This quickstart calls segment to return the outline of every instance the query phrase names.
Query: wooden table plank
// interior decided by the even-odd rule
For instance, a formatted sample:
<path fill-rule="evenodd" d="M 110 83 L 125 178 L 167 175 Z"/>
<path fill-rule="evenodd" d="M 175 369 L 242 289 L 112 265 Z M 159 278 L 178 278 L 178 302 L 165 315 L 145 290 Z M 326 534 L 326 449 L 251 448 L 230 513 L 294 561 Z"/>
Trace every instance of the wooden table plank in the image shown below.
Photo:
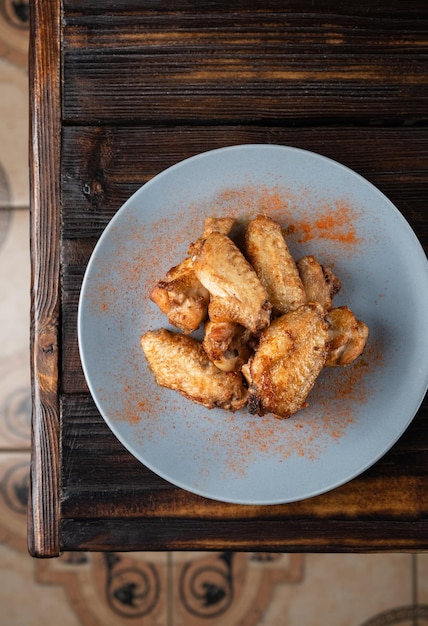
<path fill-rule="evenodd" d="M 93 513 L 102 509 L 107 517 L 126 516 L 124 501 L 135 498 L 135 509 L 129 510 L 129 518 L 139 511 L 147 492 L 154 494 L 158 491 L 175 492 L 170 503 L 159 501 L 163 509 L 153 511 L 154 516 L 178 516 L 182 510 L 189 516 L 194 502 L 205 500 L 204 512 L 208 507 L 214 516 L 217 509 L 234 508 L 184 492 L 155 475 L 133 457 L 114 436 L 103 420 L 90 397 L 83 395 L 67 398 L 64 404 L 62 423 L 63 440 L 62 444 L 63 470 L 62 482 L 63 496 L 63 512 L 66 517 L 74 517 L 77 509 L 81 517 L 94 517 Z M 414 514 L 418 515 L 425 506 L 422 493 L 416 491 L 426 485 L 427 430 L 426 421 L 428 406 L 426 401 L 403 437 L 395 445 L 388 454 L 360 478 L 336 491 L 320 497 L 325 503 L 329 501 L 328 509 L 344 515 L 356 510 L 356 505 L 344 508 L 342 497 L 350 504 L 357 494 L 364 493 L 358 504 L 359 515 L 370 516 L 375 512 L 378 517 L 387 516 L 394 510 L 398 518 L 403 515 Z M 267 516 L 270 509 L 308 511 L 316 512 L 316 498 L 297 503 L 276 507 L 247 507 L 247 511 L 256 510 L 261 517 Z M 376 487 L 387 475 L 388 479 L 383 492 L 372 500 L 360 487 L 365 483 L 374 485 L 368 489 L 375 493 Z M 83 484 L 94 494 L 90 502 L 79 502 L 79 495 Z M 196 507 L 192 514 L 199 515 L 200 508 Z"/>
<path fill-rule="evenodd" d="M 64 239 L 99 237 L 107 224 L 125 200 L 143 184 L 160 172 L 183 159 L 208 149 L 247 143 L 274 143 L 293 146 L 317 152 L 334 159 L 353 169 L 379 187 L 418 229 L 424 221 L 428 181 L 427 155 L 428 151 L 428 128 L 415 126 L 387 127 L 315 126 L 307 128 L 255 125 L 240 125 L 188 126 L 176 125 L 172 127 L 139 126 L 123 127 L 67 127 L 63 129 L 62 183 Z M 420 235 L 425 247 L 428 243 L 424 229 Z"/>
<path fill-rule="evenodd" d="M 32 141 L 30 145 L 30 175 L 31 253 L 32 266 L 31 277 L 31 361 L 32 383 L 32 447 L 30 500 L 28 526 L 28 544 L 31 555 L 56 556 L 59 550 L 59 379 L 59 349 L 60 279 L 59 275 L 60 221 L 60 106 L 60 31 L 59 4 L 57 0 L 47 3 L 42 0 L 35 0 L 31 6 L 31 32 L 30 63 L 32 70 L 32 79 L 30 83 Z"/>
<path fill-rule="evenodd" d="M 207 550 L 220 551 L 229 546 L 235 551 L 324 552 L 334 553 L 398 551 L 414 552 L 426 550 L 426 521 L 390 522 L 355 521 L 351 525 L 339 520 L 326 520 L 323 533 L 319 534 L 319 523 L 308 520 L 269 521 L 268 529 L 265 521 L 217 520 L 212 523 L 209 534 L 205 534 L 202 523 L 186 520 L 167 520 L 161 525 L 158 520 L 149 520 L 143 517 L 130 526 L 125 520 L 64 520 L 60 526 L 64 550 L 87 550 L 104 551 L 107 544 L 112 551 L 127 551 L 131 546 L 140 545 L 142 550 Z M 241 532 L 245 522 L 245 533 Z M 236 538 L 232 543 L 230 537 Z"/>
<path fill-rule="evenodd" d="M 244 506 L 221 503 L 184 492 L 152 473 L 127 452 L 116 440 L 89 399 L 74 397 L 74 404 L 69 402 L 63 418 L 63 494 L 61 532 L 63 549 L 130 550 L 137 545 L 142 549 L 232 549 L 300 551 L 331 551 L 399 549 L 416 550 L 426 548 L 426 531 L 423 512 L 426 489 L 426 441 L 416 435 L 410 450 L 403 439 L 379 462 L 355 480 L 332 491 L 310 499 L 284 505 L 264 506 Z M 413 423 L 411 429 L 426 428 L 427 405 Z M 82 498 L 82 476 L 86 476 L 85 485 L 88 496 Z"/>
<path fill-rule="evenodd" d="M 248 0 L 232 3 L 228 0 L 218 0 L 211 2 L 196 0 L 175 0 L 172 10 L 170 0 L 143 0 L 126 0 L 126 2 L 117 2 L 117 0 L 63 0 L 63 8 L 65 13 L 69 15 L 104 15 L 108 12 L 118 15 L 126 15 L 143 11 L 149 13 L 179 14 L 183 12 L 189 12 L 196 16 L 210 12 L 235 14 L 236 16 L 257 11 L 262 12 L 270 11 L 274 13 L 295 12 L 303 16 L 316 15 L 320 18 L 335 15 L 348 16 L 391 17 L 407 19 L 412 17 L 417 19 L 426 7 L 425 3 L 420 0 L 410 0 L 405 4 L 400 0 L 377 0 L 376 4 L 369 0 L 364 0 L 357 3 L 342 3 L 335 0 L 312 0 L 310 8 L 302 6 L 301 0 L 288 0 L 285 6 L 283 0 Z"/>
<path fill-rule="evenodd" d="M 163 122 L 184 120 L 237 121 L 269 120 L 306 121 L 341 117 L 346 120 L 408 119 L 410 109 L 413 119 L 427 120 L 428 78 L 424 56 L 428 49 L 426 4 L 419 2 L 419 11 L 406 13 L 384 2 L 375 13 L 344 12 L 308 13 L 302 18 L 301 8 L 263 9 L 259 2 L 249 2 L 246 10 L 238 12 L 226 8 L 224 2 L 214 8 L 209 1 L 170 11 L 129 7 L 127 12 L 101 12 L 96 8 L 79 15 L 66 8 L 64 15 L 64 35 L 67 43 L 64 54 L 64 72 L 67 77 L 64 93 L 64 121 L 81 125 L 91 119 L 101 122 L 138 120 Z"/>

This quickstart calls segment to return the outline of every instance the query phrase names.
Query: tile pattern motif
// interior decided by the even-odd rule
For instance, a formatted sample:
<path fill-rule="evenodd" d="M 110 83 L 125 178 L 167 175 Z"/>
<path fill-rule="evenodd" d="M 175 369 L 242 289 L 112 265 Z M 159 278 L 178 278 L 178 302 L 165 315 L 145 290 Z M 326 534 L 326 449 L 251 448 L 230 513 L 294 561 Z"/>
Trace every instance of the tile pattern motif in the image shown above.
<path fill-rule="evenodd" d="M 2 209 L 11 206 L 23 208 L 28 207 L 28 73 L 27 69 L 28 57 L 29 2 L 24 0 L 0 0 L 0 158 L 0 205 Z M 1 226 L 4 218 L 0 218 Z"/>
<path fill-rule="evenodd" d="M 223 552 L 213 553 L 164 552 L 156 553 L 66 553 L 54 560 L 33 560 L 28 555 L 26 545 L 26 507 L 29 483 L 30 436 L 29 305 L 28 197 L 27 176 L 27 120 L 22 117 L 27 99 L 26 71 L 28 34 L 28 1 L 0 0 L 0 85 L 10 101 L 1 103 L 0 143 L 15 147 L 0 152 L 0 344 L 0 589 L 1 623 L 9 625 L 38 625 L 60 621 L 63 626 L 116 626 L 134 624 L 145 626 L 256 626 L 329 624 L 333 626 L 422 626 L 428 623 L 428 555 L 389 554 L 385 555 L 315 555 Z"/>
<path fill-rule="evenodd" d="M 0 57 L 8 60 L 17 65 L 25 68 L 27 64 L 28 37 L 27 37 L 29 18 L 29 2 L 22 0 L 1 0 L 0 5 Z"/>

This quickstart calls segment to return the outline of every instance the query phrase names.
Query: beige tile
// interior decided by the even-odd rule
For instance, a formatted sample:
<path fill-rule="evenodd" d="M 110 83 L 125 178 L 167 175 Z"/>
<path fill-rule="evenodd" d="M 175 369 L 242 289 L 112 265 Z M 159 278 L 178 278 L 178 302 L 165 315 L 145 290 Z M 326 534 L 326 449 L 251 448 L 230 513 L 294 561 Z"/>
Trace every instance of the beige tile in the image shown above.
<path fill-rule="evenodd" d="M 275 589 L 279 586 L 293 586 L 302 580 L 304 556 L 298 555 L 279 554 L 227 553 L 174 553 L 172 560 L 172 577 L 174 626 L 198 626 L 208 622 L 213 626 L 227 626 L 232 624 L 242 626 L 256 626 L 271 603 Z"/>
<path fill-rule="evenodd" d="M 124 626 L 131 623 L 141 624 L 145 626 L 166 626 L 171 623 L 168 619 L 168 557 L 165 552 L 155 553 L 66 553 L 60 559 L 38 561 L 36 568 L 38 583 L 45 585 L 61 585 L 66 591 L 68 599 L 76 615 L 85 626 Z"/>
<path fill-rule="evenodd" d="M 0 3 L 0 56 L 19 67 L 27 67 L 28 51 L 29 23 L 29 3 L 24 1 L 18 2 L 11 0 L 3 0 Z"/>
<path fill-rule="evenodd" d="M 280 623 L 289 626 L 297 626 L 327 623 L 331 626 L 359 626 L 383 612 L 398 606 L 409 606 L 412 602 L 412 587 L 411 556 L 404 554 L 365 554 L 359 555 L 340 554 L 336 555 L 306 555 L 305 574 L 302 584 L 294 586 L 277 586 L 272 602 L 259 623 L 265 626 L 273 626 Z"/>
<path fill-rule="evenodd" d="M 24 349 L 28 349 L 30 309 L 30 264 L 29 241 L 29 210 L 13 210 L 10 215 L 10 220 L 0 248 L 0 292 L 2 296 L 0 303 L 0 337 L 1 347 L 0 358 L 5 358 Z"/>
<path fill-rule="evenodd" d="M 428 553 L 421 553 L 416 556 L 417 587 L 416 595 L 417 595 L 418 604 L 423 604 L 428 606 Z"/>
<path fill-rule="evenodd" d="M 8 580 L 7 613 L 23 620 L 11 623 L 39 624 L 38 617 L 45 619 L 45 602 L 54 607 L 58 598 L 63 599 L 55 617 L 65 624 L 79 623 L 85 626 L 118 626 L 135 621 L 146 626 L 201 626 L 209 622 L 212 626 L 309 626 L 325 622 L 332 626 L 362 626 L 399 623 L 408 626 L 414 625 L 410 618 L 403 620 L 403 609 L 409 617 L 412 598 L 411 556 L 403 554 L 371 555 L 271 555 L 204 553 L 160 553 L 101 554 L 67 553 L 58 559 L 36 561 L 33 572 L 19 554 L 12 567 L 12 578 Z M 24 622 L 29 616 L 13 602 L 22 583 L 29 588 L 34 608 L 33 621 Z M 0 550 L 1 564 L 4 551 Z M 401 621 L 394 620 L 399 614 Z"/>
<path fill-rule="evenodd" d="M 1 452 L 0 457 L 0 544 L 6 544 L 18 551 L 27 553 L 27 507 L 29 480 L 30 453 L 9 453 Z"/>
<path fill-rule="evenodd" d="M 412 595 L 412 556 L 403 554 L 369 555 L 306 555 L 233 553 L 175 553 L 86 554 L 67 554 L 59 559 L 37 562 L 37 581 L 44 585 L 60 585 L 66 590 L 68 601 L 85 626 L 111 625 L 118 626 L 138 617 L 142 624 L 153 626 L 200 626 L 209 622 L 213 626 L 247 626 L 268 625 L 301 626 L 324 623 L 334 626 L 366 626 L 371 623 L 393 623 L 400 610 L 402 626 L 410 626 Z M 409 619 L 403 622 L 403 609 Z"/>
<path fill-rule="evenodd" d="M 9 213 L 9 217 L 6 221 L 4 209 L 0 209 L 0 214 L 4 219 L 0 223 L 0 291 L 3 295 L 0 307 L 0 449 L 17 449 L 28 448 L 30 444 L 30 364 L 29 341 L 30 305 L 29 227 L 29 217 L 28 210 L 15 210 Z"/>
<path fill-rule="evenodd" d="M 63 626 L 78 626 L 82 624 L 70 606 L 65 589 L 60 586 L 52 585 L 41 585 L 36 580 L 35 573 L 36 563 L 27 553 L 20 553 L 4 545 L 0 545 L 0 604 L 1 610 L 0 623 L 5 626 L 44 626 L 59 623 Z"/>
<path fill-rule="evenodd" d="M 4 58 L 0 58 L 0 148 L 0 199 L 4 207 L 7 198 L 13 207 L 28 207 L 29 201 L 29 179 L 28 156 L 29 117 L 28 94 L 28 74 L 26 68 L 18 67 Z"/>
<path fill-rule="evenodd" d="M 29 353 L 28 349 L 10 355 L 7 359 L 0 359 L 0 450 L 17 450 L 30 449 L 31 419 L 31 391 L 29 377 Z"/>
<path fill-rule="evenodd" d="M 79 554 L 67 553 L 59 559 L 38 561 L 35 575 L 40 584 L 61 585 L 67 592 L 67 596 L 76 614 L 86 626 L 117 626 L 128 624 L 132 620 L 147 626 L 200 626 L 209 622 L 211 626 L 256 626 L 263 612 L 271 601 L 273 591 L 278 584 L 294 585 L 301 582 L 304 556 L 298 555 L 258 555 L 239 553 L 210 553 L 200 552 L 148 553 Z"/>

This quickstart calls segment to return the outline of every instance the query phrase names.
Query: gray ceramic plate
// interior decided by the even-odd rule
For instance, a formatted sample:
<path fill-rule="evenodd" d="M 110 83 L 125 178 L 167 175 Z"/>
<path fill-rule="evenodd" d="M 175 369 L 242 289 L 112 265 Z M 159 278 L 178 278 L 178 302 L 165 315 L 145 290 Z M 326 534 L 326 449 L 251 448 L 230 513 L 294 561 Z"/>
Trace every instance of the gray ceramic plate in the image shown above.
<path fill-rule="evenodd" d="M 428 334 L 425 326 L 428 315 L 428 264 L 421 246 L 402 215 L 381 192 L 355 172 L 322 156 L 296 148 L 268 145 L 244 145 L 206 152 L 176 164 L 144 185 L 119 210 L 99 240 L 85 274 L 79 306 L 78 331 L 82 363 L 90 391 L 105 421 L 125 447 L 147 467 L 177 486 L 206 497 L 234 503 L 269 504 L 301 500 L 332 489 L 352 479 L 376 462 L 398 440 L 413 418 L 426 392 L 428 377 Z M 260 212 L 268 213 L 288 229 L 288 243 L 296 258 L 311 253 L 333 268 L 344 284 L 335 304 L 347 304 L 370 327 L 370 338 L 365 355 L 350 367 L 323 371 L 309 397 L 309 407 L 284 422 L 269 416 L 259 418 L 242 411 L 232 414 L 216 409 L 209 411 L 156 384 L 140 347 L 140 337 L 146 330 L 168 326 L 165 318 L 147 297 L 151 287 L 167 270 L 185 257 L 189 243 L 199 237 L 206 215 L 231 215 L 246 219 Z"/>

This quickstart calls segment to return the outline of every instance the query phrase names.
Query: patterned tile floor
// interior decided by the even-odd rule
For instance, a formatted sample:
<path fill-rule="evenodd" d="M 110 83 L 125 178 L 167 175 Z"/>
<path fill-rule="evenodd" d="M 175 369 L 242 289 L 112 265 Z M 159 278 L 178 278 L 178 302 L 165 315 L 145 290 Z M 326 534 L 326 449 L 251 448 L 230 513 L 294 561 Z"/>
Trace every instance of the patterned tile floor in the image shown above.
<path fill-rule="evenodd" d="M 0 410 L 0 626 L 33 626 L 59 622 L 64 626 L 118 626 L 122 624 L 150 626 L 196 626 L 206 624 L 217 626 L 309 626 L 321 624 L 332 626 L 376 626 L 394 624 L 421 626 L 428 623 L 428 554 L 315 555 L 212 553 L 156 553 L 106 554 L 68 553 L 55 560 L 34 560 L 28 555 L 26 547 L 26 502 L 27 498 L 30 436 L 29 325 L 29 229 L 27 144 L 28 138 L 28 76 L 27 71 L 28 3 L 24 1 L 0 0 Z"/>

